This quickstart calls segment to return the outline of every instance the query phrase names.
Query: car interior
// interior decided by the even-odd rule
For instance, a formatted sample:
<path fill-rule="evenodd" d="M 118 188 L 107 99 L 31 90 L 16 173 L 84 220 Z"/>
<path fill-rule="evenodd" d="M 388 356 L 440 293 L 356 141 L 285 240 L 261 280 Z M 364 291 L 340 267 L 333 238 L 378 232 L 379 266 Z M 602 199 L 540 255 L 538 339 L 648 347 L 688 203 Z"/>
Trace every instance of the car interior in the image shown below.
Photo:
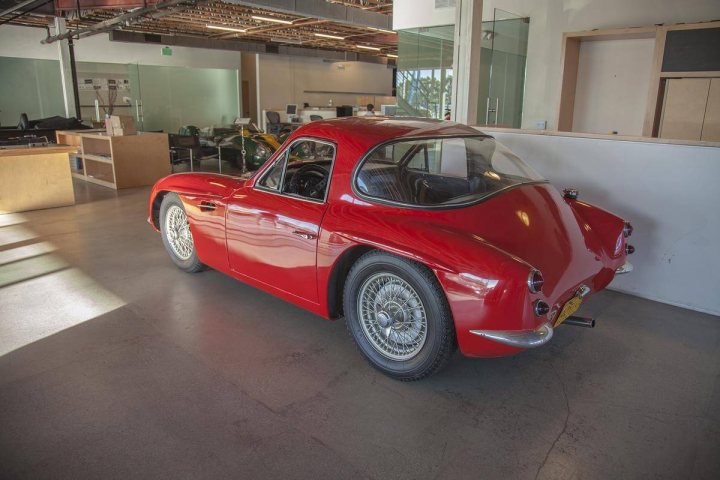
<path fill-rule="evenodd" d="M 526 181 L 526 178 L 514 175 L 500 175 L 494 171 L 490 159 L 493 159 L 494 145 L 488 141 L 484 150 L 466 147 L 466 140 L 462 138 L 449 138 L 397 143 L 381 147 L 374 152 L 358 173 L 356 183 L 361 193 L 380 199 L 415 205 L 437 205 L 461 203 L 480 198 L 511 185 Z"/>
<path fill-rule="evenodd" d="M 330 173 L 335 151 L 334 145 L 310 140 L 302 140 L 292 145 L 285 154 L 278 158 L 273 165 L 258 183 L 261 188 L 279 191 L 286 194 L 312 200 L 324 200 L 330 177 Z"/>

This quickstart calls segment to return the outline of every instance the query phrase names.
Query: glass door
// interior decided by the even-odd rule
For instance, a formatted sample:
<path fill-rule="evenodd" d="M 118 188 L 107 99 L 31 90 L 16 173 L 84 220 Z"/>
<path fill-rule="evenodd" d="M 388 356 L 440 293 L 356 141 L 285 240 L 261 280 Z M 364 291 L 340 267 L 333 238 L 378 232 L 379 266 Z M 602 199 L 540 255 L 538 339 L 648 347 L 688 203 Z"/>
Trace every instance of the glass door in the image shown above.
<path fill-rule="evenodd" d="M 181 127 L 191 125 L 199 128 L 229 125 L 239 116 L 240 90 L 238 70 L 232 69 L 221 69 L 157 66 L 130 64 L 128 68 L 132 107 L 137 129 L 144 131 L 162 131 L 166 133 L 177 133 Z"/>
<path fill-rule="evenodd" d="M 493 21 L 483 22 L 481 60 L 480 91 L 478 109 L 478 124 L 520 129 L 522 121 L 522 109 L 524 89 L 529 25 L 529 19 L 495 8 Z"/>

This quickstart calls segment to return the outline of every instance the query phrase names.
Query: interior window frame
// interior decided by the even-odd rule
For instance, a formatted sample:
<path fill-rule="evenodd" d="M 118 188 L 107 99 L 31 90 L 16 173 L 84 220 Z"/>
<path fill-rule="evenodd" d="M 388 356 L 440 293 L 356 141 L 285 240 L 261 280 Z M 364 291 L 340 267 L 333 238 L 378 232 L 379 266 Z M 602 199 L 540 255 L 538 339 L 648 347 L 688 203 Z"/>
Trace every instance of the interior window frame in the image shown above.
<path fill-rule="evenodd" d="M 337 144 L 329 139 L 324 139 L 313 137 L 298 137 L 291 142 L 281 151 L 276 159 L 260 176 L 256 182 L 254 182 L 253 188 L 264 192 L 304 201 L 323 204 L 327 202 L 328 197 L 332 181 L 332 177 L 337 155 Z M 289 165 L 289 154 L 293 147 L 300 143 L 308 141 L 328 145 L 333 148 L 333 153 L 328 174 L 329 178 L 324 193 L 323 199 L 314 199 L 296 194 L 283 192 L 283 187 L 285 182 L 286 172 Z M 284 164 L 278 189 L 273 189 L 260 184 L 270 175 L 278 160 Z"/>

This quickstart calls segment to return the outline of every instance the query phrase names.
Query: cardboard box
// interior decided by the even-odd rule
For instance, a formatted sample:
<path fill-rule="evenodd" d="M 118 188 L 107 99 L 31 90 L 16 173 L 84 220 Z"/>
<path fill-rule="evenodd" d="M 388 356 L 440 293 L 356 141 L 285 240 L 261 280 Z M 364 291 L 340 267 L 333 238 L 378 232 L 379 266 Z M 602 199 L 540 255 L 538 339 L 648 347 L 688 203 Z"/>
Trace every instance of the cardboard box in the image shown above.
<path fill-rule="evenodd" d="M 122 115 L 113 115 L 106 119 L 106 128 L 107 134 L 112 136 L 133 135 L 137 133 L 134 123 L 134 120 L 132 116 Z"/>

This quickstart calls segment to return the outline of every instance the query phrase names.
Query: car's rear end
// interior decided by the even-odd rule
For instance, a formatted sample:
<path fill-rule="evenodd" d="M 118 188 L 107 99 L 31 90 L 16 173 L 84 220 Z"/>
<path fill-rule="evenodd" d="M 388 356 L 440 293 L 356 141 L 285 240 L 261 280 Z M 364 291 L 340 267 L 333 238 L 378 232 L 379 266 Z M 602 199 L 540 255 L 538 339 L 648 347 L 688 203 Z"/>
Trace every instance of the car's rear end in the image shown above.
<path fill-rule="evenodd" d="M 441 252 L 448 268 L 436 268 L 436 274 L 445 290 L 454 319 L 459 346 L 463 353 L 473 356 L 501 356 L 546 344 L 561 323 L 590 324 L 571 317 L 589 296 L 607 286 L 617 272 L 628 271 L 626 238 L 632 229 L 622 218 L 577 200 L 577 192 L 569 191 L 563 195 L 507 149 L 486 136 L 406 139 L 379 146 L 357 170 L 355 186 L 359 195 L 376 201 L 422 210 L 428 222 L 425 229 L 438 245 L 451 245 L 456 252 Z"/>

